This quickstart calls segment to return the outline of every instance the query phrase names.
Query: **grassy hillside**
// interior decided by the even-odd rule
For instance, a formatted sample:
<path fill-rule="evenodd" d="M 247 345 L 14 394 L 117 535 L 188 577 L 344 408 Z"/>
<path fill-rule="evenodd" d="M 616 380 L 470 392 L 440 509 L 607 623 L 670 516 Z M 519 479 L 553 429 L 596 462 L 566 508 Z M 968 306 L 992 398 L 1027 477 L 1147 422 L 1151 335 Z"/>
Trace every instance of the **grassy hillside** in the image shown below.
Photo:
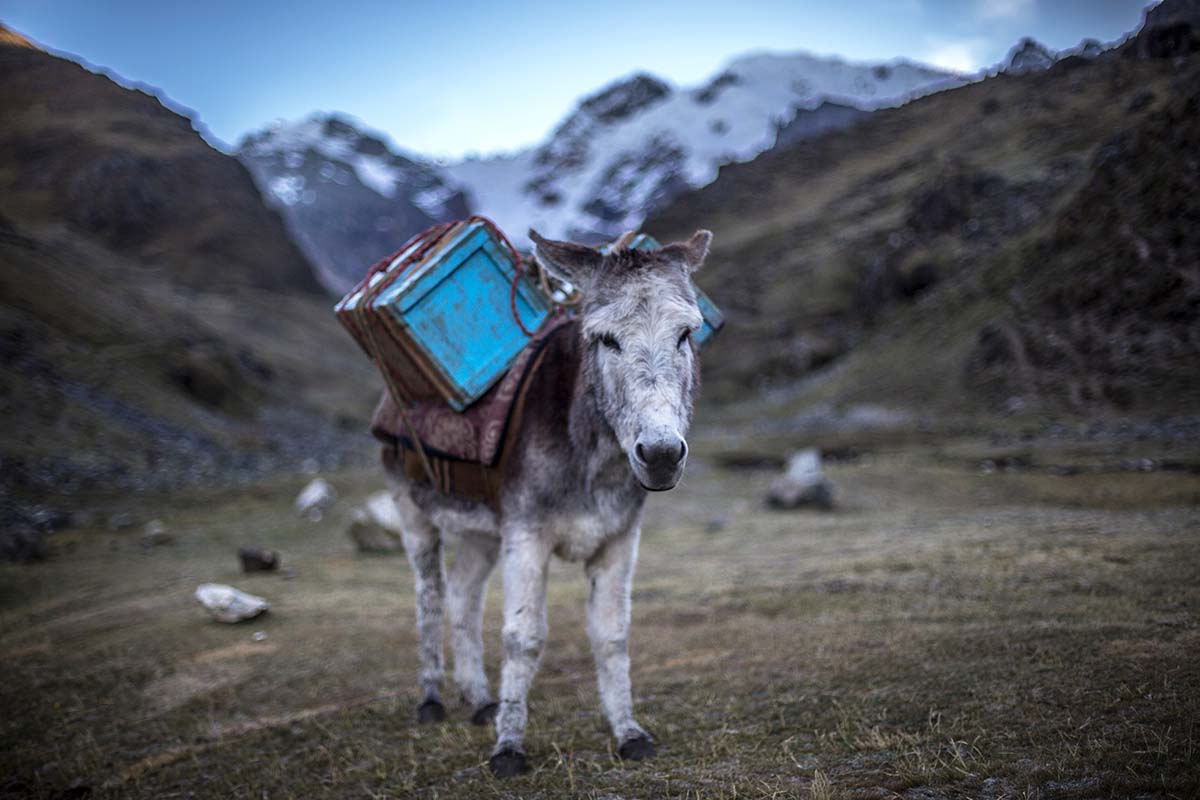
<path fill-rule="evenodd" d="M 820 401 L 871 402 L 928 412 L 1010 409 L 1185 411 L 1182 376 L 1162 360 L 1169 351 L 1193 361 L 1200 349 L 1183 331 L 1197 320 L 1192 245 L 1178 241 L 1178 228 L 1157 223 L 1195 214 L 1194 170 L 1180 125 L 1196 121 L 1188 87 L 1196 85 L 1194 58 L 1137 60 L 1112 53 L 1092 62 L 1070 57 L 1044 73 L 997 77 L 871 115 L 852 128 L 723 169 L 716 183 L 684 197 L 645 226 L 668 239 L 703 225 L 716 231 L 713 255 L 699 281 L 728 312 L 731 325 L 706 355 L 706 395 L 718 401 L 744 396 L 743 386 L 782 387 L 787 407 Z M 1112 305 L 1126 292 L 1119 275 L 1154 272 L 1140 292 L 1165 294 L 1159 318 L 1172 317 L 1173 343 L 1135 370 L 1117 356 L 1077 358 L 1073 348 L 1037 346 L 1055 337 L 1101 337 L 1112 352 L 1162 345 L 1156 322 L 1136 335 Z M 1150 222 L 1152 257 L 1127 235 Z M 1008 352 L 1009 330 L 1025 343 Z M 1069 323 L 1062 315 L 1067 307 L 1084 315 Z"/>
<path fill-rule="evenodd" d="M 6 33 L 0 40 L 0 248 L 0 409 L 6 421 L 0 434 L 0 517 L 13 517 L 26 498 L 47 499 L 95 486 L 142 488 L 205 480 L 236 481 L 270 468 L 294 467 L 309 456 L 337 461 L 360 450 L 359 436 L 378 389 L 373 370 L 337 325 L 308 265 L 259 195 L 243 165 L 209 147 L 186 120 L 143 92 L 131 91 Z"/>

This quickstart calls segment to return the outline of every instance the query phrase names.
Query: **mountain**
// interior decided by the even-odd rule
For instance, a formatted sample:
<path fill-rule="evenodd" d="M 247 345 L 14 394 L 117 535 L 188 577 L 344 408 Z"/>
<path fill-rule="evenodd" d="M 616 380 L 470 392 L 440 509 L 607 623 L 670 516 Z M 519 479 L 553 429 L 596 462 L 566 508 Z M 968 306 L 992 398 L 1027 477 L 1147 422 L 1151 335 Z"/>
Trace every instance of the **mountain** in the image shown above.
<path fill-rule="evenodd" d="M 0 129 L 0 152 L 5 160 L 3 213 L 11 218 L 30 217 L 63 220 L 71 231 L 89 236 L 121 255 L 170 263 L 175 278 L 194 285 L 222 279 L 265 288 L 316 289 L 309 264 L 293 246 L 273 213 L 265 208 L 246 170 L 234 160 L 218 157 L 198 136 L 190 121 L 143 92 L 127 90 L 68 61 L 51 56 L 11 33 L 2 42 L 0 97 L 5 123 Z M 214 276 L 210 263 L 221 260 L 227 267 Z"/>
<path fill-rule="evenodd" d="M 779 128 L 773 148 L 786 148 L 819 135 L 849 127 L 865 117 L 869 112 L 850 105 L 824 101 L 814 109 L 799 109 L 789 122 Z"/>
<path fill-rule="evenodd" d="M 683 191 L 710 183 L 723 165 L 750 159 L 775 145 L 778 133 L 805 111 L 815 111 L 827 103 L 863 110 L 894 106 L 920 95 L 964 83 L 962 76 L 903 61 L 886 64 L 859 64 L 804 54 L 754 54 L 737 59 L 702 86 L 678 89 L 650 75 L 636 74 L 584 99 L 540 146 L 513 155 L 464 161 L 447 167 L 452 179 L 467 188 L 473 209 L 493 217 L 502 228 L 519 237 L 531 226 L 550 235 L 585 241 L 607 239 L 639 225 L 645 215 Z"/>
<path fill-rule="evenodd" d="M 1031 38 L 1025 36 L 1011 50 L 1002 68 L 1003 72 L 1016 75 L 1048 69 L 1056 60 L 1056 55 L 1043 45 Z M 1086 49 L 1086 42 L 1082 47 Z"/>
<path fill-rule="evenodd" d="M 1144 27 L 1148 29 L 1156 27 L 1165 27 L 1180 23 L 1187 23 L 1194 28 L 1200 24 L 1200 0 L 1164 0 L 1164 2 L 1154 4 L 1146 10 Z"/>
<path fill-rule="evenodd" d="M 728 325 L 705 355 L 705 398 L 745 404 L 749 386 L 763 415 L 858 403 L 882 404 L 915 415 L 965 415 L 1003 410 L 1188 414 L 1200 369 L 1200 317 L 1197 182 L 1194 148 L 1200 66 L 1188 37 L 1172 36 L 1180 46 L 1152 59 L 1136 55 L 1163 45 L 1155 28 L 1093 59 L 1065 58 L 1044 70 L 996 76 L 868 115 L 846 129 L 724 167 L 710 185 L 683 194 L 647 219 L 644 228 L 658 238 L 673 239 L 702 226 L 716 231 L 711 257 L 697 281 L 726 312 Z"/>
<path fill-rule="evenodd" d="M 415 157 L 396 153 L 383 137 L 360 129 L 355 121 L 340 115 L 315 114 L 294 124 L 279 123 L 243 139 L 235 154 L 248 167 L 269 203 L 280 211 L 298 244 L 316 267 L 318 280 L 330 291 L 340 295 L 358 281 L 369 265 L 396 249 L 408 236 L 437 222 L 463 217 L 469 213 L 463 192 L 446 180 L 436 167 Z"/>
<path fill-rule="evenodd" d="M 531 226 L 552 235 L 590 241 L 608 239 L 639 224 L 646 214 L 682 191 L 709 183 L 723 164 L 750 159 L 779 142 L 786 146 L 816 133 L 848 125 L 868 110 L 895 105 L 919 95 L 964 82 L 962 76 L 902 61 L 889 64 L 857 64 L 805 54 L 783 55 L 760 54 L 739 58 L 702 86 L 682 90 L 647 74 L 636 74 L 584 98 L 541 145 L 514 154 L 467 160 L 441 168 L 417 156 L 400 152 L 383 137 L 340 115 L 315 114 L 298 123 L 278 123 L 243 139 L 236 152 L 317 269 L 318 280 L 335 294 L 345 291 L 378 259 L 427 225 L 473 212 L 489 215 L 520 244 Z"/>
<path fill-rule="evenodd" d="M 76 502 L 81 492 L 174 487 L 185 483 L 240 481 L 273 469 L 296 469 L 308 458 L 331 463 L 356 456 L 362 441 L 348 430 L 362 430 L 380 382 L 334 319 L 307 260 L 292 242 L 279 216 L 266 206 L 245 166 L 205 144 L 188 119 L 166 108 L 159 100 L 38 49 L 13 32 L 0 28 L 0 257 L 0 501 L 0 529 L 21 519 L 25 502 Z"/>

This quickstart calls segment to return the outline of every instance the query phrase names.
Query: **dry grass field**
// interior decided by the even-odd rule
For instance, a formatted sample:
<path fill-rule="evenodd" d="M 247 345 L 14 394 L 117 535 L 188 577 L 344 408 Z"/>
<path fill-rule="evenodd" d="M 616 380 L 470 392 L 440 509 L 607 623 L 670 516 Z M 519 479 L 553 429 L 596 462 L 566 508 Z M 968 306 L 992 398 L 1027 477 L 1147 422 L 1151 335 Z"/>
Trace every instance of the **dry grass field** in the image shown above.
<path fill-rule="evenodd" d="M 860 447 L 857 458 L 830 466 L 840 505 L 834 513 L 766 511 L 760 499 L 771 472 L 722 468 L 721 443 L 696 441 L 697 458 L 684 485 L 649 504 L 634 604 L 633 677 L 641 720 L 660 742 L 660 758 L 636 765 L 617 762 L 599 713 L 582 616 L 586 588 L 576 565 L 556 564 L 551 583 L 551 639 L 531 700 L 531 775 L 500 784 L 485 769 L 492 730 L 470 726 L 462 708 L 439 726 L 416 726 L 412 578 L 403 557 L 356 555 L 344 532 L 353 503 L 378 486 L 374 472 L 334 474 L 344 499 L 322 523 L 301 522 L 289 513 L 298 479 L 244 490 L 141 501 L 141 519 L 162 518 L 175 540 L 146 550 L 138 533 L 83 529 L 55 535 L 52 559 L 39 565 L 0 567 L 0 797 L 271 797 L 911 798 L 1200 797 L 1200 476 L 1184 471 L 1083 473 L 979 469 L 991 446 L 971 439 Z M 234 627 L 211 622 L 191 597 L 197 583 L 230 582 L 271 600 L 269 615 Z M 239 574 L 235 548 L 253 543 L 279 549 L 295 576 Z M 1119 447 L 1076 447 L 1027 453 L 1034 463 L 1112 464 L 1127 455 Z M 499 591 L 489 595 L 487 642 L 491 675 L 497 675 Z M 1194 460 L 1195 454 L 1142 442 L 1138 453 Z"/>

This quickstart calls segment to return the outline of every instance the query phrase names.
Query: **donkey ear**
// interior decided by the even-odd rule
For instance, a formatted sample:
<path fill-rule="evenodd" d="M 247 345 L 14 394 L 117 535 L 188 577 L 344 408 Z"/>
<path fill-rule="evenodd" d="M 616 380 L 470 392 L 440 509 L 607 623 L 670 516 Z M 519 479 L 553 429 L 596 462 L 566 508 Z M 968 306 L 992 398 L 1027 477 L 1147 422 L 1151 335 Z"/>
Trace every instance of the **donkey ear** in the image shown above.
<path fill-rule="evenodd" d="M 664 247 L 663 251 L 682 261 L 690 272 L 696 271 L 703 263 L 708 253 L 712 238 L 712 233 L 707 230 L 697 230 L 687 241 L 673 243 Z"/>
<path fill-rule="evenodd" d="M 592 248 L 572 243 L 546 239 L 531 228 L 529 235 L 535 246 L 535 252 L 540 263 L 551 272 L 578 287 L 583 288 L 589 283 L 592 275 L 600 266 L 603 261 L 603 254 Z"/>

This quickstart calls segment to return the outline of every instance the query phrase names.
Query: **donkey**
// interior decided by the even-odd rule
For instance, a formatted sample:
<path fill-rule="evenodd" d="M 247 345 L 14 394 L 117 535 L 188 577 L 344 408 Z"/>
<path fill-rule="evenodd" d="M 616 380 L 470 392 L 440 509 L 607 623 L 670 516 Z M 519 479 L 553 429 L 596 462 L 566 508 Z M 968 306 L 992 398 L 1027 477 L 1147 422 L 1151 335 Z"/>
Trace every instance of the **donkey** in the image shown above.
<path fill-rule="evenodd" d="M 418 720 L 426 722 L 443 720 L 443 596 L 450 615 L 454 680 L 478 725 L 494 718 L 497 740 L 488 764 L 497 777 L 510 777 L 529 770 L 523 744 L 527 721 L 527 698 L 548 634 L 546 598 L 547 572 L 551 556 L 583 563 L 590 583 L 586 628 L 593 648 L 601 704 L 623 759 L 640 760 L 655 756 L 655 744 L 633 715 L 628 644 L 631 594 L 645 493 L 672 489 L 682 477 L 688 453 L 686 440 L 699 378 L 699 364 L 693 335 L 703 321 L 688 277 L 706 258 L 712 233 L 698 230 L 690 239 L 650 251 L 617 249 L 607 254 L 578 244 L 549 240 L 530 230 L 541 265 L 584 291 L 580 316 L 551 335 L 542 365 L 530 379 L 523 426 L 515 439 L 501 487 L 498 513 L 474 501 L 449 496 L 390 472 L 406 553 L 415 574 L 421 693 Z M 497 560 L 503 560 L 503 661 L 498 704 L 493 697 L 483 665 L 482 619 L 487 579 Z M 458 539 L 457 558 L 443 577 L 443 536 Z"/>

